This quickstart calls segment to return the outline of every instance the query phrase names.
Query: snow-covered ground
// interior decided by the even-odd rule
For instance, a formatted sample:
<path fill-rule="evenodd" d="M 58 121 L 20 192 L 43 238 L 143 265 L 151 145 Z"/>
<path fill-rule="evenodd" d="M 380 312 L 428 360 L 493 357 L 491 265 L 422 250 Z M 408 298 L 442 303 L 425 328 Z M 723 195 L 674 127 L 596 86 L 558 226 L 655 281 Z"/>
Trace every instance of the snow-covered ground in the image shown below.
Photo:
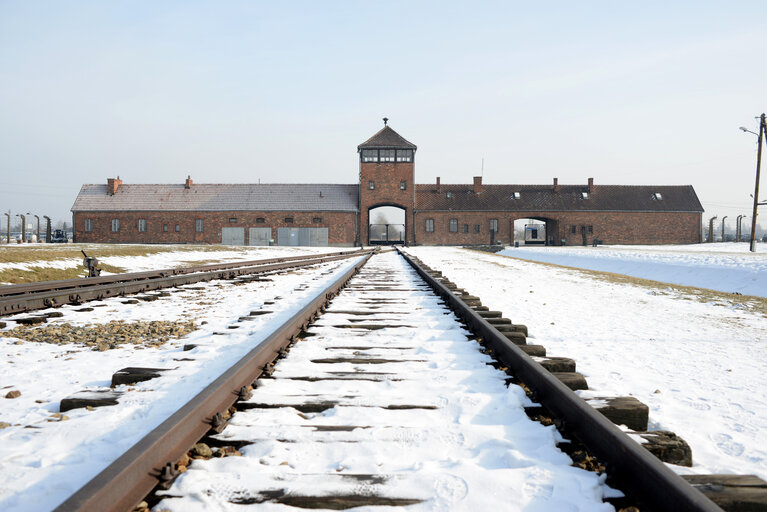
<path fill-rule="evenodd" d="M 758 244 L 756 253 L 749 252 L 749 243 L 719 243 L 664 246 L 614 246 L 582 247 L 551 247 L 533 246 L 507 247 L 501 254 L 524 259 L 580 268 L 610 272 L 675 284 L 706 288 L 724 292 L 767 297 L 767 244 Z"/>
<path fill-rule="evenodd" d="M 491 360 L 450 312 L 400 256 L 391 252 L 374 256 L 309 330 L 310 336 L 294 345 L 285 359 L 278 361 L 272 378 L 260 380 L 252 398 L 245 402 L 257 407 L 237 413 L 230 424 L 217 438 L 226 442 L 247 440 L 256 441 L 242 448 L 242 456 L 196 461 L 165 494 L 174 497 L 160 502 L 155 508 L 181 512 L 240 511 L 246 502 L 268 512 L 297 510 L 279 500 L 323 496 L 349 496 L 419 500 L 405 509 L 415 511 L 543 510 L 550 511 L 613 511 L 613 506 L 602 502 L 604 477 L 572 466 L 570 458 L 555 447 L 560 433 L 527 418 L 523 406 L 531 403 L 519 386 L 505 386 L 506 374 L 489 365 Z M 290 405 L 326 404 L 337 403 L 320 412 L 299 411 Z M 385 508 L 362 503 L 353 510 L 374 512 Z M 382 329 L 365 329 L 370 324 L 387 325 Z"/>
<path fill-rule="evenodd" d="M 0 270 L 12 269 L 23 270 L 48 267 L 60 269 L 83 267 L 83 257 L 56 256 L 64 250 L 75 248 L 84 250 L 88 255 L 97 257 L 99 262 L 122 268 L 129 272 L 171 268 L 209 261 L 233 262 L 331 252 L 353 250 L 353 248 L 311 247 L 207 246 L 154 245 L 144 246 L 136 245 L 102 244 L 55 245 L 47 244 L 16 245 L 0 246 Z M 47 253 L 46 259 L 35 259 L 32 255 L 29 261 L 4 261 L 5 255 L 12 256 L 14 251 L 29 251 L 33 256 L 38 250 L 41 256 Z M 101 256 L 101 252 L 108 254 L 117 249 L 141 250 L 143 246 L 154 252 L 143 256 Z"/>
<path fill-rule="evenodd" d="M 461 249 L 416 247 L 408 250 L 483 301 L 490 309 L 503 311 L 514 322 L 528 325 L 532 343 L 544 344 L 549 355 L 575 358 L 578 370 L 587 377 L 590 389 L 584 396 L 610 396 L 633 395 L 650 407 L 651 430 L 672 430 L 692 445 L 694 468 L 673 468 L 680 473 L 722 473 L 755 474 L 767 480 L 767 386 L 764 379 L 767 367 L 767 300 L 718 293 L 702 294 L 649 282 L 640 283 L 582 270 L 540 264 L 519 259 Z M 665 266 L 694 267 L 708 261 L 709 267 L 729 260 L 731 272 L 719 275 L 728 282 L 705 281 L 709 288 L 737 291 L 727 285 L 739 267 L 758 280 L 764 279 L 764 255 L 713 254 L 684 248 L 541 248 L 510 249 L 508 254 L 547 259 L 569 266 L 583 253 L 613 271 L 643 276 L 649 269 L 654 279 L 668 279 L 676 273 Z M 610 267 L 614 258 L 621 266 Z M 745 290 L 746 280 L 739 281 Z"/>
<path fill-rule="evenodd" d="M 126 345 L 100 352 L 75 344 L 57 344 L 26 342 L 1 336 L 16 324 L 12 321 L 0 334 L 0 422 L 4 422 L 0 431 L 0 508 L 4 511 L 50 510 L 92 477 L 216 377 L 266 336 L 273 327 L 280 324 L 341 272 L 359 262 L 359 257 L 280 275 L 272 281 L 258 281 L 237 285 L 215 282 L 195 284 L 154 301 L 124 304 L 125 297 L 87 303 L 93 312 L 76 311 L 82 307 L 64 306 L 55 310 L 63 313 L 63 317 L 50 319 L 46 325 L 105 323 L 111 320 L 194 320 L 199 329 L 180 340 L 172 340 L 158 347 Z M 161 378 L 116 389 L 123 393 L 118 405 L 91 410 L 77 409 L 59 415 L 59 401 L 81 390 L 102 390 L 109 387 L 112 373 L 128 366 L 170 368 Z M 258 309 L 274 311 L 237 324 L 238 318 Z M 169 256 L 162 261 L 152 260 L 161 267 L 169 266 L 174 260 Z M 18 398 L 1 398 L 14 389 L 22 393 Z M 181 350 L 185 343 L 200 344 L 189 352 Z M 126 262 L 131 270 L 140 270 L 143 263 Z M 179 253 L 178 257 L 187 260 L 189 253 Z M 240 325 L 237 329 L 228 329 L 231 324 Z M 322 272 L 335 269 L 330 275 Z"/>

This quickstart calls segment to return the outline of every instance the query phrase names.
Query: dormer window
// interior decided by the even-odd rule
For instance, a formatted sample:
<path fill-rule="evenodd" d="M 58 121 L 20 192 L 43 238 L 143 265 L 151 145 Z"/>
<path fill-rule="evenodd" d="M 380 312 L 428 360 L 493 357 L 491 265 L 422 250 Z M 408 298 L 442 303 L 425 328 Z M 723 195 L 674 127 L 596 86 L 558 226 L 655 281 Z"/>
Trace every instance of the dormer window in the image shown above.
<path fill-rule="evenodd" d="M 378 150 L 374 149 L 363 149 L 362 152 L 362 162 L 378 162 Z"/>
<path fill-rule="evenodd" d="M 447 193 L 446 191 L 446 198 L 451 199 L 452 197 L 452 192 L 448 191 Z"/>
<path fill-rule="evenodd" d="M 662 196 L 661 193 L 657 192 L 655 193 L 653 193 L 652 198 L 654 200 L 662 200 Z"/>
<path fill-rule="evenodd" d="M 395 162 L 395 149 L 383 149 L 379 151 L 379 162 Z"/>
<path fill-rule="evenodd" d="M 589 193 L 587 192 L 581 192 L 581 199 L 585 199 L 584 200 L 589 198 Z"/>
<path fill-rule="evenodd" d="M 516 200 L 520 199 L 521 195 L 521 193 L 519 192 L 514 192 L 512 196 L 512 198 Z"/>

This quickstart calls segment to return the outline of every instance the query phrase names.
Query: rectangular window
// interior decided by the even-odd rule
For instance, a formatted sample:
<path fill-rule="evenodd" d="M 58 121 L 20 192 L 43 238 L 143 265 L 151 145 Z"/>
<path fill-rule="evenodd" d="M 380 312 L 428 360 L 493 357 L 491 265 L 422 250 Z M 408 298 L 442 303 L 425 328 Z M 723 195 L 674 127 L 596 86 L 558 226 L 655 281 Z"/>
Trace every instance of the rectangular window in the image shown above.
<path fill-rule="evenodd" d="M 468 233 L 469 231 L 469 226 L 468 224 L 464 224 L 463 227 L 463 231 L 464 233 Z"/>
<path fill-rule="evenodd" d="M 146 220 L 144 219 L 139 219 L 138 222 L 138 231 L 141 232 L 146 232 Z"/>
<path fill-rule="evenodd" d="M 383 149 L 379 151 L 379 161 L 382 162 L 394 162 L 395 160 L 395 150 L 391 149 L 387 150 Z"/>
<path fill-rule="evenodd" d="M 237 223 L 237 218 L 229 218 L 228 221 L 230 223 Z"/>
<path fill-rule="evenodd" d="M 294 222 L 294 218 L 292 217 L 286 217 L 284 220 L 285 223 L 292 224 Z"/>
<path fill-rule="evenodd" d="M 85 219 L 84 226 L 84 231 L 87 232 L 92 232 L 93 230 L 93 220 L 91 219 Z"/>
<path fill-rule="evenodd" d="M 120 228 L 120 220 L 118 219 L 112 219 L 111 225 L 112 229 L 112 232 L 119 232 Z"/>
<path fill-rule="evenodd" d="M 163 232 L 168 232 L 168 226 L 167 224 L 163 224 Z"/>
<path fill-rule="evenodd" d="M 366 149 L 362 150 L 362 161 L 365 162 L 377 162 L 378 160 L 378 150 L 372 149 Z"/>
<path fill-rule="evenodd" d="M 449 231 L 452 232 L 458 232 L 458 223 L 457 219 L 450 219 L 449 222 Z"/>
<path fill-rule="evenodd" d="M 175 230 L 176 232 L 180 232 L 180 225 L 178 224 L 175 225 Z"/>
<path fill-rule="evenodd" d="M 265 223 L 265 218 L 260 217 L 255 219 L 257 224 L 261 224 Z"/>
<path fill-rule="evenodd" d="M 201 233 L 203 232 L 203 219 L 196 219 L 196 232 Z"/>
<path fill-rule="evenodd" d="M 406 181 L 401 181 L 400 184 L 400 190 L 406 190 Z"/>
<path fill-rule="evenodd" d="M 490 219 L 490 231 L 494 232 L 498 232 L 498 219 Z"/>
<path fill-rule="evenodd" d="M 481 228 L 479 224 L 475 225 L 475 231 L 476 233 L 480 233 L 481 232 Z"/>
<path fill-rule="evenodd" d="M 375 189 L 375 185 L 374 181 L 370 180 L 369 183 L 369 190 L 373 190 Z"/>
<path fill-rule="evenodd" d="M 322 223 L 322 218 L 320 217 L 314 217 L 313 219 L 313 223 L 320 224 L 318 223 Z"/>
<path fill-rule="evenodd" d="M 571 225 L 571 234 L 576 234 L 577 230 L 577 229 L 576 225 Z"/>
<path fill-rule="evenodd" d="M 396 155 L 397 162 L 412 162 L 413 158 L 413 150 L 409 149 L 400 149 L 396 151 Z"/>
<path fill-rule="evenodd" d="M 425 228 L 426 232 L 434 232 L 434 220 L 432 219 L 426 219 L 425 222 Z"/>

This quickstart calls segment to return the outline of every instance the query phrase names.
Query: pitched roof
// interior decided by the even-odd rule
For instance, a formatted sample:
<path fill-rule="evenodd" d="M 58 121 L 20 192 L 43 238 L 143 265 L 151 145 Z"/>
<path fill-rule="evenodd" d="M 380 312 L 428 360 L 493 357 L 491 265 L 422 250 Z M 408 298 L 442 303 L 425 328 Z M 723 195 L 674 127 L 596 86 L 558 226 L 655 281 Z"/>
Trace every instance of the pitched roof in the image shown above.
<path fill-rule="evenodd" d="M 358 146 L 358 151 L 362 149 L 400 148 L 417 149 L 417 146 L 406 140 L 390 127 L 386 125 L 369 139 Z"/>
<path fill-rule="evenodd" d="M 70 211 L 78 211 L 341 211 L 356 212 L 358 208 L 358 185 L 330 184 L 194 184 L 188 189 L 182 184 L 125 184 L 120 186 L 116 194 L 108 196 L 106 184 L 87 184 L 82 187 Z"/>
<path fill-rule="evenodd" d="M 703 212 L 703 208 L 692 186 L 635 186 L 601 185 L 595 186 L 593 193 L 584 198 L 582 193 L 589 190 L 588 185 L 560 185 L 555 193 L 552 185 L 482 185 L 482 192 L 478 194 L 473 193 L 473 185 L 441 185 L 439 194 L 434 184 L 428 185 L 416 185 L 416 209 L 422 211 L 428 210 L 443 211 L 529 211 L 533 212 L 550 211 L 648 211 Z M 518 200 L 514 196 L 515 192 L 519 193 Z M 447 192 L 451 192 L 451 197 L 447 198 Z M 655 193 L 661 194 L 658 199 Z"/>

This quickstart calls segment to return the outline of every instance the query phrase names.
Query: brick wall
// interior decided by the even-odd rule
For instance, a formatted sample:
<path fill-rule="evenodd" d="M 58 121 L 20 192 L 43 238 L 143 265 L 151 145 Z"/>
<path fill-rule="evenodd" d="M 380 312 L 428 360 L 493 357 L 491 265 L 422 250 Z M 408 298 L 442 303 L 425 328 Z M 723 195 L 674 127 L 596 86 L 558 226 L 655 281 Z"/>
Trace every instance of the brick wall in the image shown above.
<path fill-rule="evenodd" d="M 363 244 L 368 244 L 369 209 L 376 206 L 387 205 L 393 205 L 405 207 L 406 241 L 413 242 L 412 218 L 415 201 L 414 172 L 414 162 L 364 163 L 360 162 L 360 239 Z M 373 181 L 375 189 L 371 190 L 369 186 L 369 181 Z M 400 190 L 400 184 L 403 180 L 405 184 L 405 190 Z"/>
<path fill-rule="evenodd" d="M 547 234 L 557 246 L 563 238 L 567 245 L 583 245 L 581 226 L 585 227 L 587 244 L 591 244 L 595 237 L 606 244 L 672 244 L 697 243 L 701 241 L 700 230 L 701 214 L 696 212 L 689 213 L 681 212 L 547 212 L 535 212 L 535 217 L 547 221 Z M 425 245 L 453 245 L 486 244 L 490 242 L 490 219 L 498 219 L 498 230 L 494 240 L 507 244 L 514 244 L 513 222 L 518 219 L 530 218 L 533 213 L 505 212 L 469 212 L 417 211 L 415 217 L 415 243 Z M 426 219 L 434 219 L 434 232 L 426 232 Z M 449 232 L 449 219 L 456 219 L 458 232 Z M 572 225 L 576 232 L 572 234 Z M 468 232 L 463 231 L 468 225 Z M 480 229 L 476 231 L 477 224 Z"/>
<path fill-rule="evenodd" d="M 80 243 L 96 242 L 115 243 L 193 243 L 220 244 L 222 240 L 221 227 L 245 227 L 246 245 L 249 227 L 269 227 L 273 229 L 272 238 L 277 239 L 277 227 L 328 227 L 328 241 L 330 245 L 351 246 L 355 240 L 355 212 L 272 212 L 237 212 L 77 212 L 73 216 L 75 240 Z M 93 220 L 93 229 L 91 233 L 85 232 L 85 219 Z M 112 219 L 120 219 L 120 230 L 112 233 Z M 146 219 L 146 232 L 138 232 L 139 219 Z M 203 219 L 203 229 L 201 233 L 196 232 L 196 219 Z M 284 220 L 289 217 L 293 217 L 293 223 L 289 223 Z M 257 223 L 257 218 L 264 218 L 264 223 Z M 320 218 L 321 222 L 314 222 L 314 218 Z"/>

